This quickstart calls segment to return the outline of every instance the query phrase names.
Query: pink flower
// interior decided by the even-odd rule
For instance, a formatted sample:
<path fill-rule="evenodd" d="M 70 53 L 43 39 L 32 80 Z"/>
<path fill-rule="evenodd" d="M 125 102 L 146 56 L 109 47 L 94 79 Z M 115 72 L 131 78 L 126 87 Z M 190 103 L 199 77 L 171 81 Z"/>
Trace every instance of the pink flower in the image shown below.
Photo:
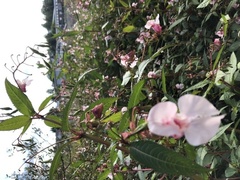
<path fill-rule="evenodd" d="M 151 36 L 149 32 L 141 32 L 140 35 L 136 40 L 136 42 L 139 42 L 141 44 L 145 44 L 145 39 L 147 39 L 151 38 Z"/>
<path fill-rule="evenodd" d="M 126 67 L 128 66 L 128 63 L 126 62 L 128 62 L 130 58 L 128 54 L 124 55 L 122 55 L 120 56 L 121 64 Z"/>
<path fill-rule="evenodd" d="M 214 41 L 214 45 L 218 47 L 222 46 L 221 45 L 221 41 L 220 38 L 215 38 Z"/>
<path fill-rule="evenodd" d="M 152 24 L 152 28 L 157 34 L 161 34 L 162 30 L 162 27 L 158 24 L 154 24 L 153 26 Z"/>
<path fill-rule="evenodd" d="M 133 2 L 132 5 L 133 8 L 136 8 L 138 3 Z"/>
<path fill-rule="evenodd" d="M 85 111 L 89 106 L 86 105 L 82 105 L 82 110 Z"/>
<path fill-rule="evenodd" d="M 215 34 L 221 38 L 223 38 L 224 34 L 223 30 L 220 30 L 215 33 Z"/>
<path fill-rule="evenodd" d="M 149 77 L 147 78 L 157 78 L 157 74 L 155 72 L 151 71 L 150 71 L 147 76 Z"/>
<path fill-rule="evenodd" d="M 155 20 L 148 20 L 145 26 L 146 29 L 151 29 L 152 28 L 157 34 L 161 34 L 162 32 L 162 27 L 160 25 L 159 18 L 159 14 L 158 14 Z"/>
<path fill-rule="evenodd" d="M 32 80 L 29 80 L 27 79 L 28 77 L 22 80 L 23 81 L 17 80 L 16 81 L 19 88 L 22 92 L 26 92 L 26 86 L 30 85 L 30 84 Z"/>
<path fill-rule="evenodd" d="M 139 44 L 144 44 L 145 43 L 144 38 L 145 37 L 141 36 L 137 38 L 136 41 L 137 42 L 141 43 Z"/>
<path fill-rule="evenodd" d="M 222 119 L 225 115 L 218 115 L 220 112 L 205 98 L 200 96 L 187 94 L 179 98 L 178 102 L 178 106 L 172 102 L 163 102 L 159 103 L 152 107 L 149 113 L 148 118 L 148 126 L 151 133 L 161 136 L 165 136 L 169 137 L 180 138 L 184 135 L 189 144 L 196 146 L 207 143 L 217 132 Z"/>
<path fill-rule="evenodd" d="M 94 93 L 94 97 L 97 99 L 99 99 L 100 93 L 101 92 L 97 91 L 95 92 Z"/>
<path fill-rule="evenodd" d="M 129 53 L 125 55 L 121 55 L 120 57 L 121 63 L 123 66 L 127 68 L 127 67 L 134 68 L 137 64 L 138 59 L 135 54 L 135 51 L 130 51 Z"/>

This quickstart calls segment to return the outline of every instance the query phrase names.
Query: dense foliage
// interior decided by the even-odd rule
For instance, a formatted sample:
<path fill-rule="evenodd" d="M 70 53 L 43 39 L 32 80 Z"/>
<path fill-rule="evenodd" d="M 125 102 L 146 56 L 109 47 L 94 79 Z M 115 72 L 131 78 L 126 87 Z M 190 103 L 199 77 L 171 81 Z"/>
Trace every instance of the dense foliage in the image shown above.
<path fill-rule="evenodd" d="M 194 0 L 185 1 L 181 0 L 141 0 L 137 1 L 127 0 L 113 0 L 105 1 L 97 0 L 69 1 L 64 4 L 65 12 L 76 20 L 76 24 L 53 36 L 61 37 L 64 44 L 64 55 L 57 65 L 61 70 L 62 85 L 55 95 L 59 103 L 59 111 L 54 114 L 41 115 L 41 111 L 48 104 L 52 97 L 47 98 L 40 106 L 38 111 L 34 110 L 28 97 L 19 89 L 6 80 L 5 84 L 9 96 L 15 106 L 22 115 L 7 120 L 0 124 L 0 130 L 11 130 L 24 127 L 23 134 L 27 129 L 32 119 L 37 117 L 45 121 L 48 126 L 61 129 L 63 133 L 63 141 L 60 142 L 50 169 L 49 178 L 84 179 L 182 179 L 189 177 L 193 179 L 210 179 L 225 178 L 234 179 L 240 176 L 239 113 L 240 104 L 239 100 L 240 92 L 239 85 L 240 78 L 239 69 L 240 44 L 239 35 L 240 29 L 239 0 L 206 0 L 202 1 Z M 176 139 L 169 137 L 158 137 L 149 132 L 147 124 L 147 117 L 151 107 L 160 102 L 170 101 L 176 103 L 183 94 L 195 94 L 206 98 L 225 116 L 222 121 L 218 133 L 207 143 L 196 147 L 189 145 L 184 138 Z M 14 123 L 18 118 L 18 124 Z"/>

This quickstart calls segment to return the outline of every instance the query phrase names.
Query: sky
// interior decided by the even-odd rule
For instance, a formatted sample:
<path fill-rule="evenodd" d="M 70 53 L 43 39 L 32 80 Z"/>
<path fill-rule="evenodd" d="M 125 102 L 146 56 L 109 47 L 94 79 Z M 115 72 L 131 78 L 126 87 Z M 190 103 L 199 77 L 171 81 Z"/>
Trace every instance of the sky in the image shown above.
<path fill-rule="evenodd" d="M 47 34 L 47 30 L 42 27 L 44 16 L 41 12 L 42 0 L 6 0 L 1 2 L 0 11 L 0 20 L 1 24 L 0 33 L 0 73 L 1 71 L 0 80 L 0 90 L 1 96 L 0 107 L 9 107 L 14 108 L 6 93 L 4 83 L 6 77 L 13 85 L 15 83 L 13 79 L 12 74 L 4 65 L 6 63 L 7 67 L 10 68 L 14 65 L 11 59 L 11 54 L 15 61 L 18 54 L 20 54 L 19 59 L 21 61 L 24 55 L 27 46 L 34 47 L 34 45 L 44 43 L 45 41 L 44 35 Z M 32 73 L 32 75 L 28 78 L 33 80 L 29 86 L 27 86 L 27 95 L 36 110 L 41 103 L 49 94 L 46 93 L 47 89 L 52 89 L 52 82 L 47 77 L 42 74 L 44 70 L 35 68 L 37 61 L 41 61 L 41 58 L 30 58 L 25 62 L 35 66 L 22 66 L 22 70 L 27 73 Z M 10 175 L 22 165 L 24 156 L 20 153 L 15 152 L 13 156 L 9 157 L 7 150 L 12 148 L 12 144 L 21 132 L 21 130 L 15 130 L 17 131 L 6 132 L 0 131 L 0 179 L 2 180 L 7 179 L 6 174 Z M 41 128 L 44 132 L 44 133 L 49 135 L 49 142 L 47 142 L 46 146 L 53 142 L 54 142 L 54 135 L 49 130 L 49 128 L 45 128 L 43 123 L 36 120 L 34 126 Z M 27 77 L 25 74 L 19 73 L 17 75 L 17 79 L 21 80 Z M 31 134 L 31 128 L 26 135 L 22 138 L 25 139 Z M 0 111 L 1 114 L 4 111 Z"/>

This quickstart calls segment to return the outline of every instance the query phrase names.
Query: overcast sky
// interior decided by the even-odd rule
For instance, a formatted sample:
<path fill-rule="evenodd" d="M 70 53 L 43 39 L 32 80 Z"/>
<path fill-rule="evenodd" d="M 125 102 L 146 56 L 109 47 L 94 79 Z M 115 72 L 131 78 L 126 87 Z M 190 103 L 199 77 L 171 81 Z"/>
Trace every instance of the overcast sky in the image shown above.
<path fill-rule="evenodd" d="M 46 41 L 45 40 L 44 36 L 48 31 L 40 25 L 44 23 L 43 16 L 41 12 L 42 0 L 6 0 L 1 2 L 0 11 L 0 20 L 1 24 L 0 33 L 0 70 L 1 74 L 0 79 L 0 90 L 1 96 L 0 107 L 13 107 L 7 95 L 5 90 L 4 83 L 5 78 L 8 78 L 9 81 L 14 84 L 14 80 L 13 80 L 12 75 L 4 66 L 5 62 L 10 69 L 13 64 L 11 57 L 12 53 L 14 59 L 18 54 L 22 55 L 19 57 L 20 62 L 24 55 L 26 47 L 28 46 L 32 47 L 36 44 L 40 44 Z M 23 156 L 19 154 L 9 158 L 6 152 L 11 146 L 12 142 L 16 139 L 21 131 L 9 132 L 0 132 L 0 178 L 1 180 L 5 179 L 6 174 L 11 175 L 15 169 L 16 172 L 21 165 Z M 25 72 L 34 74 L 28 78 L 33 80 L 30 86 L 27 87 L 27 94 L 29 98 L 32 102 L 36 110 L 40 104 L 49 94 L 46 93 L 46 89 L 51 89 L 52 82 L 48 80 L 46 76 L 42 75 L 42 70 L 31 67 L 26 66 L 22 68 Z M 36 64 L 37 61 L 42 59 L 31 58 L 26 63 L 32 64 Z M 18 74 L 17 78 L 21 80 L 27 76 L 23 74 Z M 37 127 L 42 127 L 42 123 L 37 123 Z M 47 133 L 50 130 L 48 128 L 46 133 Z"/>

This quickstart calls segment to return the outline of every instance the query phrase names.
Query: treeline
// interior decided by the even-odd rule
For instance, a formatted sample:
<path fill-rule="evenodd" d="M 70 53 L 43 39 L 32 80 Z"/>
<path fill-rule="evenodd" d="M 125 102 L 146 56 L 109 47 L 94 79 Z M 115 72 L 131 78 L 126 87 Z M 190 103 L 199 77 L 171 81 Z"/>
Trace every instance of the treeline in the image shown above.
<path fill-rule="evenodd" d="M 45 36 L 45 37 L 47 41 L 48 46 L 49 44 L 49 52 L 50 50 L 51 54 L 55 54 L 56 46 L 56 39 L 52 37 L 55 33 L 55 27 L 53 19 L 54 5 L 53 0 L 44 0 L 43 3 L 43 5 L 41 11 L 44 14 L 45 18 L 44 17 L 45 23 L 41 25 L 48 30 L 48 32 Z"/>

